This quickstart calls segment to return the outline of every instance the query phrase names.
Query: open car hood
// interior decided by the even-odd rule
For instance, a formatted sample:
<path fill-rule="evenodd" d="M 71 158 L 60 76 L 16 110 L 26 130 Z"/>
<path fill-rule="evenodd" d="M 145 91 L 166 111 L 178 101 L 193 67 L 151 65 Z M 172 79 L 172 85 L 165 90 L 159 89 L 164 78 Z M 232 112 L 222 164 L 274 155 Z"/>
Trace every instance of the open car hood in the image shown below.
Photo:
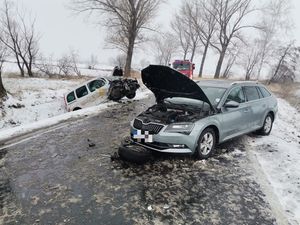
<path fill-rule="evenodd" d="M 209 104 L 214 111 L 214 108 L 208 98 L 203 91 L 195 82 L 179 72 L 171 68 L 166 66 L 156 65 L 151 65 L 146 68 L 142 70 L 142 80 L 146 87 L 151 90 L 154 94 L 156 98 L 157 103 L 161 103 L 165 98 L 172 97 L 182 97 L 200 100 L 205 102 Z"/>

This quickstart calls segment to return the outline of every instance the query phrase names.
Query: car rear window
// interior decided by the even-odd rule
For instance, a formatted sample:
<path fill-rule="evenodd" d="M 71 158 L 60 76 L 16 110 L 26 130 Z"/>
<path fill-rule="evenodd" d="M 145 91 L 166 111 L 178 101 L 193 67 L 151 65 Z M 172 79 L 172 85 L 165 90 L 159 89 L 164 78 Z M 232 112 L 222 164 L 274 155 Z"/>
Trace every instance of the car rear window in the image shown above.
<path fill-rule="evenodd" d="M 256 100 L 260 98 L 259 96 L 258 89 L 257 91 L 256 87 L 252 86 L 248 86 L 244 87 L 244 90 L 247 100 L 250 101 Z"/>
<path fill-rule="evenodd" d="M 76 99 L 74 91 L 68 94 L 66 99 L 67 99 L 68 104 L 69 103 L 75 100 Z"/>
<path fill-rule="evenodd" d="M 76 95 L 79 99 L 80 98 L 88 94 L 88 91 L 86 86 L 83 86 L 77 89 L 76 90 Z"/>
<path fill-rule="evenodd" d="M 265 88 L 263 87 L 259 87 L 260 90 L 263 96 L 263 97 L 267 97 L 271 96 L 270 92 Z"/>

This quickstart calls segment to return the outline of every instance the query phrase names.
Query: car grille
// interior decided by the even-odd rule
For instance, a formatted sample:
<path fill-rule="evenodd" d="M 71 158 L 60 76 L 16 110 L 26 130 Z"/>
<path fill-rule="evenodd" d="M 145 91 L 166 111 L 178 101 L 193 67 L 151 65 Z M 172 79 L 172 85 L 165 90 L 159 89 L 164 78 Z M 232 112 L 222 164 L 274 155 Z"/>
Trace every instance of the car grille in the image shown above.
<path fill-rule="evenodd" d="M 164 126 L 159 124 L 151 123 L 143 124 L 143 122 L 141 120 L 137 119 L 135 119 L 133 124 L 134 128 L 144 131 L 149 131 L 149 134 L 157 134 L 161 131 Z"/>

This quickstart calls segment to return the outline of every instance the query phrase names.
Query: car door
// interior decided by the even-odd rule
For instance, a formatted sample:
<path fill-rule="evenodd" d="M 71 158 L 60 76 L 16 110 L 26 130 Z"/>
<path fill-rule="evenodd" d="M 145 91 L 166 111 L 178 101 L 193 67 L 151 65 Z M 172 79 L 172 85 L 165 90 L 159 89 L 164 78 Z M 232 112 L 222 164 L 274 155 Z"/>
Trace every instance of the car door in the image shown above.
<path fill-rule="evenodd" d="M 75 91 L 77 99 L 78 107 L 82 108 L 88 106 L 89 102 L 89 92 L 86 85 L 82 85 L 82 86 L 76 89 Z"/>
<path fill-rule="evenodd" d="M 90 81 L 87 85 L 90 92 L 90 95 L 89 99 L 90 105 L 97 105 L 102 102 L 106 99 L 106 95 L 108 88 L 106 84 L 107 83 L 105 79 L 98 79 Z"/>
<path fill-rule="evenodd" d="M 228 102 L 230 101 L 234 101 L 240 104 L 237 108 L 227 108 L 224 106 L 222 108 L 222 124 L 223 137 L 224 139 L 228 139 L 243 133 L 248 129 L 248 122 L 247 118 L 249 114 L 249 108 L 245 102 L 245 97 L 243 92 L 242 87 L 238 86 L 239 87 L 234 87 L 229 93 L 224 103 L 224 105 Z"/>
<path fill-rule="evenodd" d="M 264 115 L 264 112 L 266 108 L 266 104 L 264 104 L 264 99 L 260 97 L 261 93 L 260 95 L 258 88 L 257 90 L 256 86 L 244 86 L 243 89 L 246 97 L 247 103 L 245 103 L 249 106 L 250 110 L 249 117 L 248 116 L 249 124 L 249 131 L 255 130 L 261 127 L 261 120 Z"/>

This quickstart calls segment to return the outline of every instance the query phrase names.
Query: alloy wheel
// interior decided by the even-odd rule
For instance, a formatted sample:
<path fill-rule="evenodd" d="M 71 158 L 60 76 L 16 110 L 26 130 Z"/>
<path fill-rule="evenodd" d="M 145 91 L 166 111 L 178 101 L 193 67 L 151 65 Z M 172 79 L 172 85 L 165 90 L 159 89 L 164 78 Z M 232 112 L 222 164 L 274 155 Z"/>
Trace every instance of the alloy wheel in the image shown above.
<path fill-rule="evenodd" d="M 265 133 L 269 133 L 272 127 L 272 118 L 269 116 L 267 116 L 265 120 L 264 127 L 265 128 L 263 128 Z"/>
<path fill-rule="evenodd" d="M 214 138 L 212 133 L 208 132 L 205 134 L 204 134 L 201 140 L 200 145 L 200 150 L 201 154 L 205 156 L 209 154 L 211 151 L 214 145 Z"/>

